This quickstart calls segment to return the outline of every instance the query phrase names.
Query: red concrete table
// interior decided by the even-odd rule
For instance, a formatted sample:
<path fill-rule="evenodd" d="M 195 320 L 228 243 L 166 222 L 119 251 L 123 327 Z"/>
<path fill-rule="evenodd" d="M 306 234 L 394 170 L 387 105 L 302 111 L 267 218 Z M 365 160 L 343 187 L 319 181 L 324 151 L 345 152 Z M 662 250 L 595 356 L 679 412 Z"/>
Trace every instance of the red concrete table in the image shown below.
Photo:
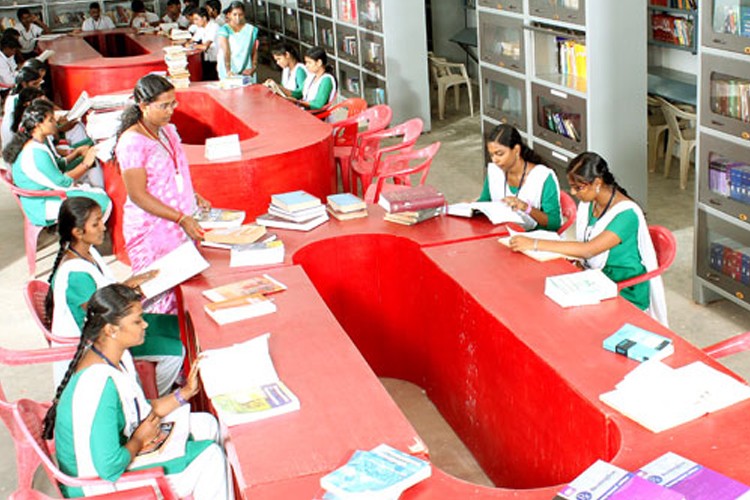
<path fill-rule="evenodd" d="M 64 36 L 55 40 L 40 43 L 40 48 L 54 50 L 55 54 L 49 60 L 50 70 L 54 93 L 54 101 L 64 109 L 69 109 L 84 89 L 91 95 L 105 94 L 133 88 L 138 79 L 150 72 L 168 70 L 164 61 L 164 47 L 172 44 L 167 37 L 150 34 L 137 34 L 130 28 L 121 28 L 116 30 L 100 31 L 84 34 Z M 192 81 L 200 81 L 202 77 L 201 54 L 193 51 L 188 57 L 189 69 Z"/>
<path fill-rule="evenodd" d="M 613 388 L 638 363 L 602 350 L 601 341 L 626 321 L 673 338 L 676 352 L 665 362 L 677 367 L 699 359 L 727 373 L 732 373 L 619 297 L 598 305 L 564 310 L 543 296 L 544 277 L 574 270 L 570 264 L 560 261 L 539 263 L 499 245 L 494 237 L 457 238 L 454 243 L 421 245 L 437 229 L 424 223 L 394 235 L 388 224 L 372 217 L 368 231 L 342 224 L 329 226 L 327 235 L 310 233 L 308 244 L 293 243 L 290 260 L 301 265 L 318 292 L 306 291 L 315 305 L 321 296 L 376 375 L 410 380 L 422 387 L 498 487 L 489 488 L 466 483 L 433 468 L 433 477 L 407 492 L 404 499 L 507 498 L 547 498 L 599 457 L 631 470 L 671 450 L 750 485 L 750 431 L 746 424 L 750 402 L 745 402 L 665 432 L 653 434 L 598 401 L 598 395 Z M 259 483 L 253 493 L 272 498 L 310 498 L 317 490 L 317 479 L 325 473 L 295 474 L 284 460 L 275 466 L 289 474 L 272 484 Z M 200 342 L 234 342 L 243 338 L 195 325 L 203 306 L 194 299 L 204 287 L 189 282 L 184 300 Z M 309 385 L 328 376 L 327 364 L 301 358 L 296 350 L 287 356 L 310 376 Z M 288 323 L 271 315 L 257 331 L 246 323 L 236 323 L 231 332 L 284 331 Z M 358 438 L 353 426 L 327 445 L 338 450 Z M 214 284 L 231 282 L 239 277 L 216 271 L 199 278 Z M 244 447 L 235 443 L 245 486 L 256 483 L 245 472 Z M 286 456 L 288 461 L 314 461 L 317 454 L 293 451 Z M 311 313 L 302 309 L 298 316 L 308 329 L 316 329 L 317 320 L 305 321 Z M 327 356 L 335 361 L 343 344 L 331 341 Z M 267 435 L 255 447 L 271 446 L 276 436 Z M 274 354 L 281 364 L 288 354 L 280 347 Z M 289 268 L 281 267 L 267 271 L 276 277 Z M 464 222 L 447 220 L 433 221 L 436 225 Z"/>
<path fill-rule="evenodd" d="M 219 90 L 206 83 L 198 83 L 177 91 L 178 105 L 172 119 L 183 140 L 195 189 L 215 206 L 245 210 L 250 221 L 266 211 L 272 194 L 301 189 L 323 199 L 335 190 L 335 174 L 330 126 L 275 95 L 261 84 L 230 90 Z M 107 164 L 105 168 L 106 190 L 114 202 L 110 226 L 115 252 L 120 260 L 127 262 L 122 235 L 122 208 L 127 194 L 115 164 Z M 204 147 L 206 137 L 222 136 L 236 133 L 240 136 L 241 156 L 227 160 L 210 161 L 205 158 Z"/>

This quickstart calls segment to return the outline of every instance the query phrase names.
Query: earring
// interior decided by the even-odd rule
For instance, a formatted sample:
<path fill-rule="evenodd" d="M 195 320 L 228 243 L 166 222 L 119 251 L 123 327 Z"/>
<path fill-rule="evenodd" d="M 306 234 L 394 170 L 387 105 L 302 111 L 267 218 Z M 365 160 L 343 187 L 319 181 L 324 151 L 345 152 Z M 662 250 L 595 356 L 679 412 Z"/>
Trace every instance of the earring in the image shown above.
<path fill-rule="evenodd" d="M 596 194 L 598 195 L 600 192 L 600 187 L 601 186 L 597 185 L 595 191 Z"/>

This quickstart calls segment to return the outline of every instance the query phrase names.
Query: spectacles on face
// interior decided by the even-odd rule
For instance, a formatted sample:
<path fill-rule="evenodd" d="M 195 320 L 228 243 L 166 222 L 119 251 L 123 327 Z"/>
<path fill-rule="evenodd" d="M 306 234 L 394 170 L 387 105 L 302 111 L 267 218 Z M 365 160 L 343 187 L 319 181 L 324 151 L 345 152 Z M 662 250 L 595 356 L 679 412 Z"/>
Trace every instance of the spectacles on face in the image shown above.
<path fill-rule="evenodd" d="M 157 108 L 162 111 L 172 110 L 176 108 L 178 105 L 178 101 L 176 100 L 171 100 L 173 101 L 160 102 L 156 103 L 150 103 Z"/>

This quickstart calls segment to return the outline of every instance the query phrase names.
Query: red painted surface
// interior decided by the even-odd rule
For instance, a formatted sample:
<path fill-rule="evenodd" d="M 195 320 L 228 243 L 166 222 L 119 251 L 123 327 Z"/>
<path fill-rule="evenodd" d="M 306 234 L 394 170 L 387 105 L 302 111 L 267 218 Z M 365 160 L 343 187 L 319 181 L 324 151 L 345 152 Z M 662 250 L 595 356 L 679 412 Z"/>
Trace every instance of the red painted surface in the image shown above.
<path fill-rule="evenodd" d="M 162 48 L 171 44 L 171 40 L 163 36 L 148 34 L 136 34 L 129 28 L 121 28 L 115 30 L 99 32 L 85 36 L 77 35 L 68 35 L 52 41 L 39 43 L 41 48 L 54 50 L 56 54 L 49 59 L 50 70 L 54 91 L 54 101 L 64 109 L 70 109 L 82 91 L 86 90 L 90 96 L 131 90 L 139 78 L 152 71 L 167 71 Z M 201 55 L 197 51 L 188 56 L 188 67 L 193 81 L 198 81 L 202 79 Z M 126 56 L 112 57 L 117 54 L 126 54 Z"/>
<path fill-rule="evenodd" d="M 547 499 L 599 457 L 631 470 L 671 450 L 745 483 L 750 483 L 750 432 L 746 424 L 750 402 L 745 402 L 673 429 L 654 435 L 598 401 L 598 395 L 612 389 L 638 363 L 603 350 L 601 341 L 627 321 L 673 339 L 676 353 L 665 361 L 675 367 L 697 360 L 730 372 L 620 297 L 598 305 L 563 310 L 543 295 L 544 277 L 574 270 L 567 262 L 538 263 L 497 243 L 479 221 L 443 217 L 408 229 L 385 222 L 372 214 L 364 221 L 331 222 L 307 234 L 279 231 L 293 263 L 301 265 L 317 291 L 280 304 L 277 314 L 215 329 L 201 322 L 204 280 L 216 285 L 239 279 L 218 251 L 205 252 L 214 266 L 197 280 L 184 285 L 186 310 L 191 314 L 200 344 L 227 345 L 265 330 L 292 336 L 300 333 L 298 325 L 278 315 L 287 307 L 296 310 L 305 331 L 317 328 L 319 320 L 306 310 L 319 302 L 318 292 L 376 375 L 406 379 L 422 387 L 498 487 L 493 489 L 464 482 L 433 467 L 433 477 L 406 492 L 403 499 Z M 276 435 L 269 435 L 247 447 L 237 443 L 231 449 L 246 496 L 254 498 L 310 498 L 318 492 L 317 479 L 325 473 L 296 474 L 288 464 L 316 464 L 318 453 L 298 452 L 319 436 L 307 436 L 275 466 L 289 474 L 271 484 L 257 483 L 251 476 L 257 450 L 273 446 Z M 362 437 L 373 438 L 370 419 L 392 407 L 373 402 L 365 406 L 372 417 L 341 419 L 341 429 L 322 448 L 340 450 Z M 329 375 L 328 363 L 279 348 L 271 352 L 275 360 L 308 374 L 303 387 L 323 386 Z M 335 360 L 349 349 L 337 341 L 327 347 L 328 359 Z M 286 265 L 264 271 L 280 279 L 290 268 Z M 480 228 L 473 238 L 467 236 L 463 224 Z M 345 395 L 339 403 L 347 406 L 351 395 Z M 338 379 L 348 379 L 348 372 L 339 372 Z"/>
<path fill-rule="evenodd" d="M 335 190 L 335 170 L 333 162 L 331 127 L 288 102 L 275 96 L 261 84 L 232 90 L 211 89 L 207 84 L 193 84 L 190 88 L 177 90 L 178 107 L 172 118 L 184 142 L 195 190 L 217 207 L 246 210 L 248 221 L 267 211 L 272 194 L 301 189 L 324 199 Z M 109 225 L 116 255 L 122 262 L 127 262 L 122 235 L 122 208 L 126 194 L 115 165 L 104 166 L 107 191 L 113 200 L 113 212 Z M 205 158 L 205 137 L 229 135 L 235 133 L 240 135 L 241 156 L 236 159 L 210 161 Z"/>

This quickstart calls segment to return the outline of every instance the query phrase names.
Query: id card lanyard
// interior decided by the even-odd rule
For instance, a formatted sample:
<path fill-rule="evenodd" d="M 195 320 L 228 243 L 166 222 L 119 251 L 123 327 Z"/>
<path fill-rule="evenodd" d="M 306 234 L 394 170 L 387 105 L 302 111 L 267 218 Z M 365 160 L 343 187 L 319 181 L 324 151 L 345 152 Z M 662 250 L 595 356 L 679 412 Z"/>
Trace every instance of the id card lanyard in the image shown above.
<path fill-rule="evenodd" d="M 184 191 L 184 180 L 179 168 L 177 160 L 177 153 L 168 136 L 165 135 L 166 143 L 162 140 L 161 133 L 157 135 L 153 134 L 141 121 L 139 124 L 145 130 L 149 137 L 158 142 L 162 146 L 169 156 L 173 163 L 175 175 L 175 180 L 178 192 L 181 193 Z"/>

